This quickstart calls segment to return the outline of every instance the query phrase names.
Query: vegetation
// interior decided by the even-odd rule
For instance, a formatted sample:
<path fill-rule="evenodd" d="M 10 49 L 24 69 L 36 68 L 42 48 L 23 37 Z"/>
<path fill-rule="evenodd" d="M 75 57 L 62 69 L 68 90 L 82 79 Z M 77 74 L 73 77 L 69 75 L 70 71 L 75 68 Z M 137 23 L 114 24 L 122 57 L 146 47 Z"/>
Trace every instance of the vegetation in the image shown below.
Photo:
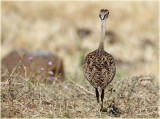
<path fill-rule="evenodd" d="M 80 117 L 95 117 L 99 118 L 108 117 L 130 117 L 134 118 L 139 117 L 144 117 L 148 118 L 154 117 L 159 118 L 158 102 L 159 98 L 158 75 L 158 21 L 158 2 L 155 1 L 141 2 L 86 2 L 82 1 L 76 2 L 6 2 L 2 1 L 2 22 L 1 55 L 3 59 L 10 51 L 17 49 L 26 49 L 31 51 L 43 49 L 59 56 L 64 61 L 65 75 L 65 82 L 59 82 L 57 77 L 52 78 L 42 77 L 40 71 L 45 69 L 42 69 L 38 71 L 32 70 L 32 76 L 23 76 L 19 73 L 19 69 L 24 68 L 26 73 L 25 66 L 21 63 L 15 67 L 13 71 L 9 73 L 3 66 L 1 69 L 1 78 L 7 79 L 1 83 L 1 112 L 2 118 L 14 117 L 15 118 L 22 117 L 26 118 L 37 117 L 44 117 L 48 118 L 53 117 L 69 118 Z M 86 54 L 98 48 L 98 44 L 100 39 L 100 21 L 98 15 L 101 8 L 106 8 L 110 10 L 110 16 L 107 22 L 106 31 L 112 35 L 106 37 L 105 50 L 110 53 L 115 57 L 117 70 L 116 75 L 113 81 L 105 90 L 104 107 L 107 109 L 106 112 L 99 112 L 100 106 L 97 104 L 94 89 L 83 76 L 83 64 Z M 81 35 L 78 34 L 80 30 L 78 29 L 83 29 Z M 30 66 L 34 68 L 34 60 Z"/>
<path fill-rule="evenodd" d="M 159 118 L 158 109 L 158 99 L 159 101 L 158 91 L 159 89 L 154 76 L 141 76 L 130 78 L 120 78 L 116 79 L 106 88 L 105 93 L 106 97 L 104 101 L 104 106 L 107 110 L 107 112 L 100 112 L 100 105 L 97 105 L 95 96 L 94 89 L 88 82 L 88 81 L 83 78 L 79 77 L 76 79 L 69 74 L 66 74 L 66 80 L 63 82 L 57 82 L 58 79 L 56 77 L 52 80 L 48 79 L 46 83 L 41 83 L 40 78 L 39 78 L 41 74 L 35 75 L 38 76 L 33 79 L 27 76 L 23 78 L 18 72 L 20 68 L 25 68 L 21 65 L 16 67 L 14 71 L 10 75 L 8 72 L 2 73 L 2 78 L 7 78 L 7 81 L 1 83 L 2 92 L 1 97 L 1 109 L 2 117 L 11 117 L 15 118 L 22 117 L 28 118 L 39 117 L 53 118 L 60 117 L 64 118 L 77 117 L 82 117 L 80 118 L 89 117 L 97 117 L 101 118 L 106 117 L 137 117 L 141 118 L 154 117 Z M 73 81 L 73 78 L 75 81 L 80 80 L 81 83 L 79 84 Z"/>

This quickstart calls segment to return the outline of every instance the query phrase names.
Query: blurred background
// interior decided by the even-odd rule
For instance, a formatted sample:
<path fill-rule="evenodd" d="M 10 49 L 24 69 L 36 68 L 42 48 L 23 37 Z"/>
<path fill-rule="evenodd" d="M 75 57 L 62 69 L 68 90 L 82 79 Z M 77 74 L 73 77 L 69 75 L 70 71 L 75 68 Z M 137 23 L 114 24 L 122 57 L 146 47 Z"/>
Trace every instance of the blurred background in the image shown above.
<path fill-rule="evenodd" d="M 158 2 L 100 2 L 96 1 L 92 2 L 87 1 L 71 2 L 59 2 L 2 2 L 2 28 L 1 45 L 2 49 L 1 54 L 3 58 L 9 53 L 13 50 L 18 49 L 26 49 L 31 52 L 37 50 L 46 50 L 50 52 L 59 56 L 63 60 L 64 64 L 64 69 L 65 73 L 70 73 L 75 76 L 83 77 L 83 64 L 85 57 L 88 53 L 97 49 L 100 40 L 101 26 L 101 22 L 98 16 L 99 12 L 102 8 L 109 9 L 110 13 L 106 23 L 106 31 L 105 50 L 113 55 L 116 61 L 117 69 L 116 78 L 125 77 L 130 77 L 138 75 L 145 75 L 152 74 L 158 77 L 158 38 L 159 40 L 158 31 Z"/>

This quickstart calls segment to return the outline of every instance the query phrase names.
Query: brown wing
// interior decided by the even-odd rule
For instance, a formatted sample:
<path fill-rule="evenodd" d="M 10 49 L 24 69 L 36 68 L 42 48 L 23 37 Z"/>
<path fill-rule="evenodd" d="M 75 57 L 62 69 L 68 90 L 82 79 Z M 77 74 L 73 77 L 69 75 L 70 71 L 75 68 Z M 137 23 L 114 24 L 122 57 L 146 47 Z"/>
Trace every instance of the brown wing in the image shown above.
<path fill-rule="evenodd" d="M 91 84 L 92 86 L 96 88 L 97 87 L 105 88 L 112 80 L 114 77 L 116 69 L 113 57 L 108 53 L 103 50 L 98 50 L 94 51 L 90 53 L 86 56 L 84 67 L 84 74 L 87 79 Z"/>

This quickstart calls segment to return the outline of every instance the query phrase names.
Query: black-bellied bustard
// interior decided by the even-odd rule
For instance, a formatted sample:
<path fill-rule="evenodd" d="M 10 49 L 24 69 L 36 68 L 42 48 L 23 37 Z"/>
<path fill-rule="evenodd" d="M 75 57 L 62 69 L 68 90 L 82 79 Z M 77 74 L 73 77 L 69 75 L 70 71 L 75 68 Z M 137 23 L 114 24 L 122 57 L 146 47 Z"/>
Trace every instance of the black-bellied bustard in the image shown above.
<path fill-rule="evenodd" d="M 104 94 L 104 90 L 108 84 L 112 81 L 115 75 L 116 69 L 115 62 L 113 56 L 105 51 L 104 49 L 104 45 L 106 24 L 106 19 L 108 18 L 109 12 L 108 10 L 104 9 L 103 8 L 100 12 L 99 16 L 101 20 L 101 39 L 99 44 L 99 48 L 96 50 L 88 54 L 86 57 L 84 65 L 84 74 L 87 79 L 95 89 L 97 101 L 99 104 L 99 94 L 98 87 L 100 87 L 102 91 L 101 94 L 101 111 L 103 108 L 103 102 Z"/>

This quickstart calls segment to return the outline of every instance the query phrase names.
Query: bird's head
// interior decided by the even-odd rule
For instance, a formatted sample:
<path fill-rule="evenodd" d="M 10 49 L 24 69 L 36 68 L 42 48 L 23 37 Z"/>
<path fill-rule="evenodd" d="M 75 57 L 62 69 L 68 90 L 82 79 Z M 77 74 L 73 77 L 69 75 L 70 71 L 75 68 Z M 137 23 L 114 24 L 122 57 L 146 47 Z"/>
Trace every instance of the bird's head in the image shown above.
<path fill-rule="evenodd" d="M 109 10 L 105 9 L 101 9 L 101 10 L 99 14 L 100 19 L 102 20 L 106 20 L 107 19 L 109 14 Z"/>

